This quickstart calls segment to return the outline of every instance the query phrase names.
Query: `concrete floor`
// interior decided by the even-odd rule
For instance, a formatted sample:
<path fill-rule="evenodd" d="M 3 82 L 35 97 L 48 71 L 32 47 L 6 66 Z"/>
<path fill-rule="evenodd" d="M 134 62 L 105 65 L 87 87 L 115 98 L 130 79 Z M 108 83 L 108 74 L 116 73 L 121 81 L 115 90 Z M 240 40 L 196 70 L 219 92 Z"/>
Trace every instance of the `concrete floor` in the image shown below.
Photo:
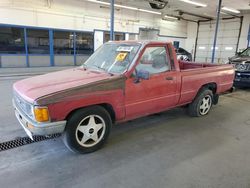
<path fill-rule="evenodd" d="M 209 115 L 201 118 L 192 118 L 186 115 L 184 107 L 139 119 L 113 127 L 110 137 L 104 148 L 94 153 L 83 155 L 73 154 L 65 148 L 60 138 L 36 143 L 10 150 L 0 152 L 0 186 L 6 188 L 11 187 L 87 187 L 128 188 L 132 187 L 183 188 L 250 188 L 250 90 L 239 90 L 234 93 L 225 95 L 221 97 L 218 105 L 214 107 Z M 11 84 L 20 77 L 0 79 L 1 96 L 0 101 L 0 143 L 26 134 L 15 119 L 11 104 Z"/>

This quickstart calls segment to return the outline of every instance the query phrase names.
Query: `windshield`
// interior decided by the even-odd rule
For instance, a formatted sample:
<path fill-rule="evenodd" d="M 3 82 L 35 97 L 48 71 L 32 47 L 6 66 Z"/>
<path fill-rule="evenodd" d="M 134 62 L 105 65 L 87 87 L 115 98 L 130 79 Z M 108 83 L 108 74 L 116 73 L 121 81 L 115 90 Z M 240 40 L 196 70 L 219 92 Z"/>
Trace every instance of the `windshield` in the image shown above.
<path fill-rule="evenodd" d="M 248 48 L 241 53 L 239 54 L 242 56 L 250 56 L 250 48 Z"/>
<path fill-rule="evenodd" d="M 138 51 L 140 47 L 140 44 L 132 44 L 112 43 L 106 43 L 99 48 L 83 65 L 87 68 L 91 68 L 105 71 L 111 73 L 116 73 L 120 74 L 124 72 L 128 67 L 133 60 Z"/>

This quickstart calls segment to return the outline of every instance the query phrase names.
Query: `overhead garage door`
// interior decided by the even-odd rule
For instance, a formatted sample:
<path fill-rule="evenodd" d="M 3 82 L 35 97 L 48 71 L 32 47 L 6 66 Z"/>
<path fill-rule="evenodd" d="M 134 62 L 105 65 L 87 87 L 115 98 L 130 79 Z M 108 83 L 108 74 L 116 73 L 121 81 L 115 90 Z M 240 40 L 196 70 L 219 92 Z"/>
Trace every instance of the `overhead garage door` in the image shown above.
<path fill-rule="evenodd" d="M 228 57 L 230 57 L 234 56 L 237 49 L 238 38 L 240 30 L 240 18 L 233 18 L 235 19 L 224 20 L 220 20 L 219 28 L 217 36 L 217 42 L 216 46 L 215 61 L 213 62 L 220 63 L 224 63 L 228 61 Z M 214 39 L 215 29 L 215 21 L 210 21 L 208 22 L 200 22 L 200 26 L 199 26 L 197 43 L 196 54 L 196 59 L 194 59 L 198 62 L 211 62 L 212 56 L 212 52 Z"/>

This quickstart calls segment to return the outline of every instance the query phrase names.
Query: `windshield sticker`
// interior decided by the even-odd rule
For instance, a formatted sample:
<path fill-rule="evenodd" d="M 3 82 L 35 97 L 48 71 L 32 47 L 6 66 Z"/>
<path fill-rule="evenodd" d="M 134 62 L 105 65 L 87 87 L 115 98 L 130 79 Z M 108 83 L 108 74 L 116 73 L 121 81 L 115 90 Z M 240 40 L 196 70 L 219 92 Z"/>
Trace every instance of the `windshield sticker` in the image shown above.
<path fill-rule="evenodd" d="M 131 52 L 132 51 L 134 47 L 130 46 L 122 46 L 118 47 L 116 51 L 121 52 Z"/>
<path fill-rule="evenodd" d="M 120 52 L 122 53 L 119 53 L 116 57 L 115 61 L 121 62 L 124 61 L 127 55 L 127 53 Z"/>

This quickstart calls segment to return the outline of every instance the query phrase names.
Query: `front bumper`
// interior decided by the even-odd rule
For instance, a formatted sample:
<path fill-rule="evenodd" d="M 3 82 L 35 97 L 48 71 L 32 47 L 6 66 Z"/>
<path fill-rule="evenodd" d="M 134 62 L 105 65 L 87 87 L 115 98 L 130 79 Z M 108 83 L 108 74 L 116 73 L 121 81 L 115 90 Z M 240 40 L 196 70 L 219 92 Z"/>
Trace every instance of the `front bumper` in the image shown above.
<path fill-rule="evenodd" d="M 250 87 L 250 72 L 240 72 L 236 71 L 235 76 L 234 82 L 234 86 L 239 87 Z"/>
<path fill-rule="evenodd" d="M 19 109 L 15 103 L 14 99 L 13 101 L 13 105 L 15 110 L 15 114 L 17 119 L 24 129 L 28 136 L 33 140 L 32 135 L 48 135 L 58 133 L 62 133 L 64 130 L 66 125 L 66 121 L 48 122 L 42 123 L 36 122 L 33 120 Z"/>

